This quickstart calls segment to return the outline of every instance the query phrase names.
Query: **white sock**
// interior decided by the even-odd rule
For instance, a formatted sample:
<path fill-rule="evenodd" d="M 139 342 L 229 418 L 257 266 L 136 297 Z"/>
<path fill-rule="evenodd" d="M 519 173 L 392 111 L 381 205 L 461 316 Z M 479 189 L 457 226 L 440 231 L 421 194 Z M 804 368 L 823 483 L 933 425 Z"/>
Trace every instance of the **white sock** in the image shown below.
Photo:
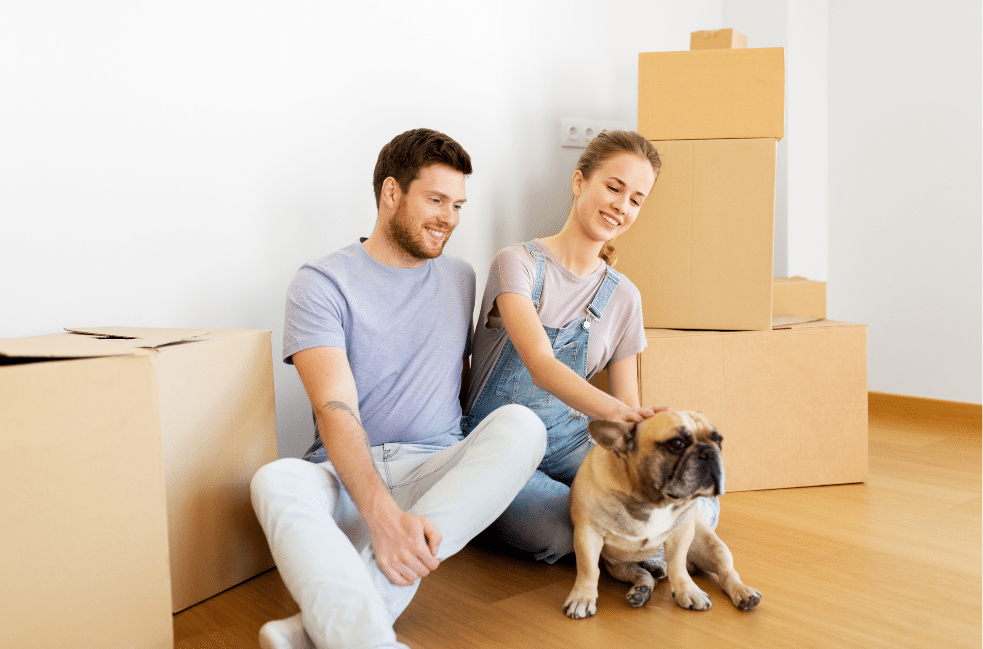
<path fill-rule="evenodd" d="M 305 630 L 302 621 L 302 617 L 300 612 L 293 617 L 271 621 L 263 625 L 259 633 L 259 641 L 261 649 L 316 649 Z"/>

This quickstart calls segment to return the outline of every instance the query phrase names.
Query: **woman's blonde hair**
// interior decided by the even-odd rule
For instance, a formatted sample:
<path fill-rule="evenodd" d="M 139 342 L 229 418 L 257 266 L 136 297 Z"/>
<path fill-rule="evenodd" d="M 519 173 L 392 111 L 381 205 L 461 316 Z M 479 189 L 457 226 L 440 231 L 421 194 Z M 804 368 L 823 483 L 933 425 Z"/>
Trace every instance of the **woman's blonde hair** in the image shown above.
<path fill-rule="evenodd" d="M 634 131 L 615 130 L 602 132 L 589 142 L 584 152 L 579 159 L 576 169 L 587 179 L 605 162 L 613 156 L 623 153 L 631 153 L 649 161 L 657 178 L 661 167 L 661 160 L 657 151 L 650 141 Z M 616 258 L 616 251 L 611 241 L 603 245 L 599 255 L 607 264 L 614 265 Z"/>

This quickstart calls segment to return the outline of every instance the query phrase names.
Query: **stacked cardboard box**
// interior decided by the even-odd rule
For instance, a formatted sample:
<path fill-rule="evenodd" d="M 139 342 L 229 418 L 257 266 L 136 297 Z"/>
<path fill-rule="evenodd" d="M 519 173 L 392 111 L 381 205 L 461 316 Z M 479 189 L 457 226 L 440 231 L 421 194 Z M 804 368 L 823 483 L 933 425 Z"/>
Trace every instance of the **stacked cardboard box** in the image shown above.
<path fill-rule="evenodd" d="M 109 647 L 172 648 L 172 614 L 268 569 L 274 564 L 249 502 L 249 482 L 257 467 L 277 458 L 270 333 L 247 330 L 195 330 L 116 328 L 89 329 L 49 336 L 0 340 L 0 513 L 5 525 L 0 541 L 8 587 L 0 590 L 0 647 Z"/>
<path fill-rule="evenodd" d="M 635 224 L 615 242 L 619 268 L 641 291 L 649 346 L 639 359 L 641 402 L 704 411 L 726 438 L 724 455 L 728 490 L 745 490 L 856 482 L 867 479 L 866 330 L 862 325 L 826 321 L 826 284 L 799 278 L 773 277 L 775 187 L 777 143 L 784 135 L 784 49 L 775 48 L 746 49 L 746 37 L 733 30 L 692 33 L 691 51 L 644 53 L 639 56 L 638 131 L 655 144 L 664 166 Z"/>

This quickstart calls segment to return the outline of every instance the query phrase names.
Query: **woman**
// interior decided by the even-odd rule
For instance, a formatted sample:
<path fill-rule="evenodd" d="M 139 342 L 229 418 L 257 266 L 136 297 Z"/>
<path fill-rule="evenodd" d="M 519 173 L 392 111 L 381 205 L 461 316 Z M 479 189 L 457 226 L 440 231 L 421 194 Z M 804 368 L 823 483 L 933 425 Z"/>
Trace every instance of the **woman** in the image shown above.
<path fill-rule="evenodd" d="M 566 223 L 557 234 L 502 249 L 492 263 L 474 339 L 473 374 L 462 427 L 465 434 L 497 407 L 516 402 L 534 409 L 548 427 L 548 449 L 540 468 L 493 527 L 506 542 L 550 564 L 573 550 L 573 533 L 567 503 L 570 484 L 592 444 L 586 425 L 592 418 L 639 422 L 666 407 L 642 407 L 639 402 L 636 355 L 646 347 L 640 295 L 636 287 L 604 262 L 600 256 L 607 242 L 624 232 L 634 222 L 657 177 L 661 162 L 651 143 L 635 132 L 615 131 L 600 134 L 588 144 L 570 181 L 574 199 Z M 610 395 L 592 386 L 587 380 L 603 368 L 609 369 Z M 700 505 L 711 526 L 715 528 L 718 505 L 715 498 Z"/>

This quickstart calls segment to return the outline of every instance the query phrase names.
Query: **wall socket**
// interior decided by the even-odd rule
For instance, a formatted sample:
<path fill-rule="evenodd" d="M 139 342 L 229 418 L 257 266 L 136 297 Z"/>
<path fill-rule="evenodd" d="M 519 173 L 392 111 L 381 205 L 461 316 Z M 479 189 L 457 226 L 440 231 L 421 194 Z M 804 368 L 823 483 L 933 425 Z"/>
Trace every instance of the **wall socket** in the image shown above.
<path fill-rule="evenodd" d="M 630 130 L 630 127 L 622 123 L 583 118 L 561 118 L 560 141 L 561 147 L 576 148 L 584 148 L 591 139 L 601 132 L 611 130 Z"/>

